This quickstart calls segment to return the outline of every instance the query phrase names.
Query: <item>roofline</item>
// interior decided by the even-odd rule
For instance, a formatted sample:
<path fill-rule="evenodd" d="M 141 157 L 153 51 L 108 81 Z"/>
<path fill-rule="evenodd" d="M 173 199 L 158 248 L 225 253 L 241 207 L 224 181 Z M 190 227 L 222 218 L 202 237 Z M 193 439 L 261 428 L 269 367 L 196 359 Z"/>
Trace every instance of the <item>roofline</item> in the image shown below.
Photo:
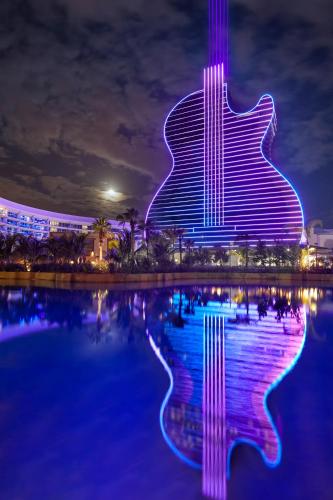
<path fill-rule="evenodd" d="M 84 217 L 80 216 L 48 211 L 13 202 L 4 198 L 0 197 L 0 207 L 9 208 L 18 211 L 24 212 L 28 215 L 35 216 L 40 216 L 45 217 L 49 219 L 55 219 L 62 222 L 76 222 L 85 225 L 89 225 L 93 224 L 96 218 L 90 217 Z M 115 219 L 109 219 L 110 222 L 119 224 Z"/>

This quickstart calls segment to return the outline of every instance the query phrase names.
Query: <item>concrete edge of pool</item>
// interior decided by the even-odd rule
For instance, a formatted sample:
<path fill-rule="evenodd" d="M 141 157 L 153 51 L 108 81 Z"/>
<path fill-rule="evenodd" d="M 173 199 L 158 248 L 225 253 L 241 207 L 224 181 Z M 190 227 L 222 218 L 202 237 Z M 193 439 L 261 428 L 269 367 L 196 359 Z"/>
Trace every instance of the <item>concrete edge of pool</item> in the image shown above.
<path fill-rule="evenodd" d="M 162 285 L 172 284 L 176 282 L 212 282 L 217 281 L 225 284 L 246 285 L 271 285 L 294 286 L 333 286 L 333 274 L 318 274 L 303 272 L 286 273 L 286 272 L 277 273 L 271 272 L 227 272 L 220 271 L 216 272 L 176 272 L 131 274 L 111 273 L 96 274 L 80 273 L 33 272 L 0 272 L 0 281 L 13 282 L 27 282 L 31 283 L 44 282 L 53 283 L 59 285 L 66 284 L 70 285 L 81 284 L 100 284 L 104 285 L 115 284 L 139 284 L 147 285 L 151 284 Z"/>

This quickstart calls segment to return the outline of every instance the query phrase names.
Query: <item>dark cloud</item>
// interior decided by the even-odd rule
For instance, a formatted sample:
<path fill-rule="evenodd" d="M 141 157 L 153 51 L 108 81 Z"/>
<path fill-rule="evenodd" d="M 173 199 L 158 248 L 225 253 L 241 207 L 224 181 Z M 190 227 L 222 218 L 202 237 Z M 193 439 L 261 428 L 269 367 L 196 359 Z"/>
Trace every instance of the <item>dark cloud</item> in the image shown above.
<path fill-rule="evenodd" d="M 23 203 L 30 203 L 45 208 L 95 216 L 104 211 L 116 212 L 129 205 L 135 205 L 144 210 L 157 186 L 169 171 L 170 160 L 162 138 L 163 120 L 170 109 L 181 97 L 202 86 L 202 69 L 206 62 L 206 0 L 130 0 L 9 0 L 3 0 L 0 5 L 0 165 L 1 195 Z M 317 216 L 315 200 L 321 195 L 323 172 L 327 178 L 327 187 L 333 180 L 330 165 L 333 151 L 332 130 L 332 23 L 329 0 L 299 1 L 231 0 L 231 89 L 234 99 L 244 109 L 255 104 L 260 94 L 269 91 L 276 99 L 279 122 L 279 132 L 275 153 L 276 160 L 282 171 L 299 185 L 308 217 Z M 119 204 L 108 202 L 104 194 L 109 185 L 124 194 Z M 333 216 L 328 195 L 320 210 L 327 223 L 333 223 Z"/>

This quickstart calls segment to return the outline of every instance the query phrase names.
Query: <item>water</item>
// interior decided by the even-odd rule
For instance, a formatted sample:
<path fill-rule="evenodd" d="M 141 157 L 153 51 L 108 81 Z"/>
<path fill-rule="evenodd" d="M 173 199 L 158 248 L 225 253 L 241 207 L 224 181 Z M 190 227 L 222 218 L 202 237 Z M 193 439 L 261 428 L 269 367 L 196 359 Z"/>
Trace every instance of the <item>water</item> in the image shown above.
<path fill-rule="evenodd" d="M 41 288 L 0 287 L 0 498 L 5 500 L 166 499 L 199 499 L 203 497 L 232 500 L 333 499 L 333 395 L 333 295 L 331 290 L 310 289 L 240 288 L 202 286 L 132 291 L 108 290 L 65 290 Z"/>

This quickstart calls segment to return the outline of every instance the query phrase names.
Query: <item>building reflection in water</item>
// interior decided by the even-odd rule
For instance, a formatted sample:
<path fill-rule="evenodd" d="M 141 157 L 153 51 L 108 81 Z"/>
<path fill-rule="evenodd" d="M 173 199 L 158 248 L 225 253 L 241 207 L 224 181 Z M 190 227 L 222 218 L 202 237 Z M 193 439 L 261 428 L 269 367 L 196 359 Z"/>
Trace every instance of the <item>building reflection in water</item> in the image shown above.
<path fill-rule="evenodd" d="M 305 309 L 294 293 L 257 294 L 256 300 L 250 299 L 248 291 L 234 291 L 228 295 L 221 290 L 207 289 L 203 291 L 179 292 L 172 294 L 163 329 L 157 332 L 154 324 L 148 325 L 147 332 L 153 348 L 169 375 L 171 384 L 161 408 L 160 420 L 163 436 L 172 450 L 189 465 L 202 469 L 203 494 L 209 498 L 227 499 L 227 478 L 230 472 L 230 460 L 232 451 L 240 442 L 252 445 L 260 452 L 265 463 L 272 467 L 278 465 L 281 458 L 281 441 L 267 407 L 267 396 L 294 366 L 301 355 L 305 340 Z"/>
<path fill-rule="evenodd" d="M 63 290 L 40 288 L 0 288 L 0 342 L 19 336 L 58 328 L 62 331 L 82 330 L 90 344 L 134 342 L 148 341 L 169 375 L 170 386 L 161 406 L 160 421 L 162 435 L 174 453 L 190 466 L 202 470 L 203 494 L 208 497 L 225 500 L 227 496 L 227 478 L 230 473 L 231 452 L 240 443 L 252 445 L 257 449 L 268 466 L 277 466 L 281 457 L 281 441 L 267 407 L 267 397 L 274 387 L 281 381 L 297 362 L 304 346 L 306 325 L 305 310 L 310 318 L 310 327 L 317 310 L 317 301 L 323 298 L 324 291 L 316 289 L 241 288 L 195 287 L 137 291 L 85 290 Z"/>

